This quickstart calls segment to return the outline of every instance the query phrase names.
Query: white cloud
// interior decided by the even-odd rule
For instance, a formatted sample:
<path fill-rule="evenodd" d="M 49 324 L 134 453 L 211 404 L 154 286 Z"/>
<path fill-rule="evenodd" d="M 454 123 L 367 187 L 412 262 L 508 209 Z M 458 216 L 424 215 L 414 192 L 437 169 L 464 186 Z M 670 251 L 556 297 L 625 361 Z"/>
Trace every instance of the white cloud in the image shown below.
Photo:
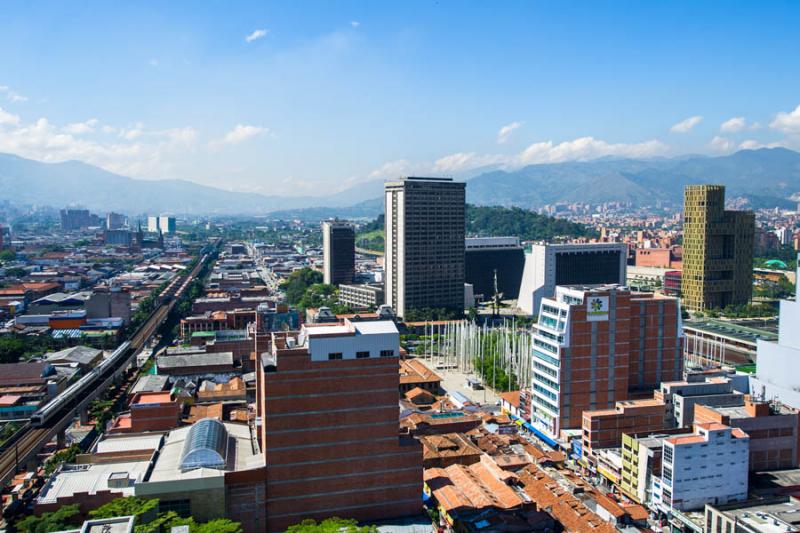
<path fill-rule="evenodd" d="M 350 22 L 350 24 L 353 28 L 357 28 L 362 24 L 358 21 L 354 20 Z"/>
<path fill-rule="evenodd" d="M 611 143 L 588 136 L 555 144 L 551 141 L 542 142 L 531 144 L 517 156 L 516 166 L 521 166 L 529 164 L 562 162 L 572 160 L 589 160 L 607 156 L 643 158 L 666 154 L 669 150 L 669 146 L 658 140 L 651 140 L 638 143 Z"/>
<path fill-rule="evenodd" d="M 577 160 L 588 160 L 608 156 L 642 158 L 664 155 L 669 152 L 669 146 L 658 140 L 651 140 L 639 143 L 610 143 L 590 137 L 584 137 L 559 143 L 547 141 L 532 144 L 519 153 L 510 155 L 498 154 L 479 154 L 471 152 L 460 152 L 442 156 L 432 163 L 420 163 L 414 164 L 404 159 L 388 162 L 370 173 L 368 179 L 390 178 L 418 174 L 453 174 L 491 165 L 495 165 L 505 169 L 516 169 L 530 164 L 553 163 Z"/>
<path fill-rule="evenodd" d="M 503 165 L 507 163 L 507 156 L 496 154 L 483 154 L 483 155 L 472 153 L 456 153 L 441 157 L 434 162 L 433 169 L 434 172 L 439 173 L 450 174 L 482 167 L 490 165 Z"/>
<path fill-rule="evenodd" d="M 497 135 L 497 144 L 503 144 L 507 143 L 512 133 L 523 125 L 523 123 L 515 121 L 500 128 Z"/>
<path fill-rule="evenodd" d="M 726 121 L 721 124 L 720 131 L 727 133 L 733 133 L 738 132 L 744 130 L 747 126 L 747 120 L 743 117 L 734 117 Z"/>
<path fill-rule="evenodd" d="M 3 110 L 4 109 L 0 108 L 0 126 L 9 125 L 13 126 L 19 124 L 21 118 L 18 116 Z"/>
<path fill-rule="evenodd" d="M 709 147 L 713 150 L 720 152 L 729 152 L 735 149 L 736 145 L 735 143 L 729 139 L 719 136 L 715 136 L 709 143 Z"/>
<path fill-rule="evenodd" d="M 266 37 L 270 30 L 266 29 L 257 29 L 245 37 L 245 42 L 249 43 Z"/>
<path fill-rule="evenodd" d="M 9 87 L 4 85 L 0 85 L 0 93 L 5 94 L 7 100 L 15 103 L 28 101 L 27 97 L 15 91 Z"/>
<path fill-rule="evenodd" d="M 73 123 L 69 124 L 62 129 L 66 132 L 73 134 L 84 134 L 93 132 L 95 127 L 98 123 L 98 121 L 95 117 L 84 122 Z"/>
<path fill-rule="evenodd" d="M 223 145 L 235 145 L 262 134 L 269 132 L 269 129 L 263 127 L 248 125 L 238 124 L 221 139 L 215 140 L 208 144 L 213 148 L 217 148 Z"/>
<path fill-rule="evenodd" d="M 88 133 L 84 133 L 86 126 L 93 128 L 98 124 L 95 118 L 85 122 L 59 126 L 52 123 L 46 118 L 41 118 L 31 123 L 22 123 L 19 117 L 0 110 L 0 142 L 0 152 L 6 152 L 41 161 L 54 162 L 76 159 L 125 175 L 144 177 L 162 177 L 171 173 L 171 161 L 179 161 L 189 150 L 193 150 L 196 142 L 196 131 L 191 128 L 177 128 L 160 131 L 141 132 L 134 140 L 121 136 L 110 137 L 110 142 L 96 140 Z"/>
<path fill-rule="evenodd" d="M 743 141 L 738 148 L 742 150 L 754 150 L 764 148 L 772 148 L 781 147 L 798 148 L 795 146 L 793 146 L 791 142 L 782 141 L 778 141 L 769 143 L 764 143 L 751 139 Z"/>
<path fill-rule="evenodd" d="M 670 131 L 674 133 L 685 133 L 689 131 L 702 121 L 702 116 L 693 116 L 688 118 L 687 118 L 682 121 L 675 124 L 671 127 Z"/>
<path fill-rule="evenodd" d="M 800 134 L 800 104 L 792 112 L 779 112 L 771 123 L 770 127 L 788 134 Z"/>
<path fill-rule="evenodd" d="M 395 178 L 412 174 L 412 164 L 406 160 L 402 159 L 385 163 L 373 171 L 368 175 L 369 179 L 382 179 Z"/>

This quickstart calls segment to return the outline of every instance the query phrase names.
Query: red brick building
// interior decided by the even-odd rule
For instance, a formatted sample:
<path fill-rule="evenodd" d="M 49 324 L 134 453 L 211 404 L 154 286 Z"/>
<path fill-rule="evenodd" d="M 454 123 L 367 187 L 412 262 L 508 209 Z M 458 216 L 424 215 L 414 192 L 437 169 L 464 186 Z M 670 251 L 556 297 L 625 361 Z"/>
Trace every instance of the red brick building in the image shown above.
<path fill-rule="evenodd" d="M 268 531 L 280 531 L 307 518 L 321 519 L 332 516 L 369 520 L 419 514 L 421 510 L 422 471 L 422 451 L 419 442 L 399 433 L 398 412 L 399 362 L 399 335 L 392 321 L 354 322 L 346 321 L 342 324 L 306 325 L 301 332 L 274 333 L 271 353 L 263 353 L 257 372 L 258 412 L 261 418 L 261 445 L 266 461 L 266 493 L 267 527 Z"/>
<path fill-rule="evenodd" d="M 649 294 L 633 293 L 621 286 L 571 286 L 557 287 L 555 298 L 543 299 L 538 323 L 533 328 L 533 377 L 531 389 L 531 425 L 547 439 L 559 438 L 561 430 L 581 428 L 583 420 L 583 412 L 614 408 L 617 401 L 628 400 L 630 392 L 654 390 L 662 381 L 677 380 L 682 377 L 682 339 L 679 320 L 681 308 L 677 299 Z"/>

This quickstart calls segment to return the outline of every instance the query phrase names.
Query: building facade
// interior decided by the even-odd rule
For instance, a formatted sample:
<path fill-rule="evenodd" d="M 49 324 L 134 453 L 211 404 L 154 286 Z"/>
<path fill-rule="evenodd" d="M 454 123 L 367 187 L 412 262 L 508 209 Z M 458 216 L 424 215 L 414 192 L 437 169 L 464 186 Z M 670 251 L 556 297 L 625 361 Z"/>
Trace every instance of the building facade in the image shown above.
<path fill-rule="evenodd" d="M 404 317 L 407 310 L 425 308 L 445 308 L 464 311 L 464 263 L 465 229 L 465 183 L 446 178 L 409 177 L 385 183 L 385 299 L 399 317 Z"/>
<path fill-rule="evenodd" d="M 355 231 L 353 226 L 349 223 L 337 221 L 324 221 L 322 225 L 324 265 L 324 283 L 337 285 L 352 283 L 355 275 Z"/>
<path fill-rule="evenodd" d="M 584 411 L 613 409 L 617 401 L 628 400 L 629 391 L 652 389 L 663 380 L 678 380 L 682 374 L 682 341 L 680 323 L 680 305 L 677 299 L 633 293 L 622 287 L 612 285 L 589 287 L 557 287 L 555 297 L 542 299 L 538 322 L 533 328 L 533 374 L 531 390 L 531 426 L 548 439 L 558 438 L 561 430 L 581 428 Z"/>
<path fill-rule="evenodd" d="M 593 243 L 589 244 L 534 244 L 530 253 L 525 254 L 525 263 L 518 298 L 518 307 L 530 315 L 536 315 L 543 297 L 552 297 L 557 285 L 598 284 L 617 284 L 624 285 L 626 281 L 627 257 L 627 245 L 623 243 Z"/>
<path fill-rule="evenodd" d="M 755 223 L 755 218 L 752 212 L 725 210 L 725 187 L 720 185 L 690 185 L 685 188 L 684 199 L 684 243 L 682 277 L 683 304 L 689 309 L 701 311 L 708 309 L 746 304 L 751 300 L 753 277 L 752 270 Z"/>
<path fill-rule="evenodd" d="M 672 510 L 689 511 L 701 509 L 707 504 L 722 505 L 747 499 L 748 485 L 749 436 L 741 430 L 716 423 L 696 424 L 694 434 L 689 436 L 676 436 L 664 440 L 662 454 L 662 472 L 660 482 L 654 490 L 654 503 L 666 513 Z"/>
<path fill-rule="evenodd" d="M 257 407 L 261 420 L 261 441 L 267 468 L 266 489 L 267 531 L 280 531 L 307 518 L 321 519 L 332 516 L 369 520 L 419 514 L 422 471 L 422 450 L 418 441 L 398 433 L 399 333 L 392 321 L 346 322 L 304 326 L 300 332 L 272 333 L 272 352 L 262 354 L 257 374 Z"/>
<path fill-rule="evenodd" d="M 376 308 L 384 304 L 384 295 L 383 286 L 379 284 L 366 284 L 362 285 L 350 284 L 344 284 L 339 286 L 339 302 L 354 309 L 365 309 Z"/>
<path fill-rule="evenodd" d="M 479 238 L 467 238 L 465 244 L 465 282 L 472 285 L 475 296 L 487 301 L 493 297 L 496 277 L 498 290 L 502 295 L 502 299 L 509 300 L 517 299 L 525 260 L 524 251 L 517 237 L 481 237 Z"/>

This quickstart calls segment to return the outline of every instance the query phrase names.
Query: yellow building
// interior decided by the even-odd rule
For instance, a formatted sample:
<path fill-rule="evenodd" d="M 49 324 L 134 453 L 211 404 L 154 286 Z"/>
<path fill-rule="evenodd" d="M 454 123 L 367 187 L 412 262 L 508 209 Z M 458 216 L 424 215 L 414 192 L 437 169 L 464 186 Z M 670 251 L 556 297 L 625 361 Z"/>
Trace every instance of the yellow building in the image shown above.
<path fill-rule="evenodd" d="M 753 212 L 724 210 L 725 188 L 721 185 L 690 185 L 685 188 L 682 286 L 683 304 L 686 308 L 699 311 L 749 303 L 752 293 L 753 274 L 752 270 L 755 218 Z"/>

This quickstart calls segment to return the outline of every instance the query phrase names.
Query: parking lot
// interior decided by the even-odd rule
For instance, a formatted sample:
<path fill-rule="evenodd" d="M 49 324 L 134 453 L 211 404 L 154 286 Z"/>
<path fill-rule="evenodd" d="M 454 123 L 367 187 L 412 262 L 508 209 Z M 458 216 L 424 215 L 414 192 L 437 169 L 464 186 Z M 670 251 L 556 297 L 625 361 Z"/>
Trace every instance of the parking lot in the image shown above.
<path fill-rule="evenodd" d="M 452 391 L 461 393 L 472 401 L 484 405 L 495 406 L 499 398 L 488 386 L 481 390 L 474 390 L 467 386 L 467 378 L 469 377 L 481 380 L 477 374 L 464 373 L 454 369 L 443 370 L 435 369 L 433 362 L 425 361 L 425 364 L 431 367 L 442 379 L 442 388 L 448 392 Z"/>

